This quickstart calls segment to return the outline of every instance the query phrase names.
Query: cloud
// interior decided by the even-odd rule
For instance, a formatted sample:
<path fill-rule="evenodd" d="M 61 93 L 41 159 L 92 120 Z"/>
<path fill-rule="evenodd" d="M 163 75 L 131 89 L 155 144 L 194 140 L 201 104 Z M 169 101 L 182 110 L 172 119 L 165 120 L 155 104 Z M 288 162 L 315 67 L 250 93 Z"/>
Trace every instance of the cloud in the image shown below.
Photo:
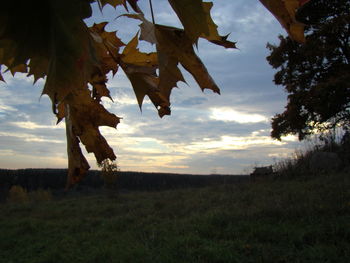
<path fill-rule="evenodd" d="M 267 122 L 268 120 L 265 116 L 258 114 L 251 114 L 238 111 L 231 108 L 228 108 L 224 107 L 222 108 L 211 108 L 210 111 L 211 111 L 210 118 L 216 120 L 220 120 L 226 122 L 231 122 L 231 121 L 243 124 L 246 123 L 250 123 Z"/>
<path fill-rule="evenodd" d="M 40 129 L 62 129 L 64 128 L 62 123 L 59 125 L 54 125 L 56 126 L 50 125 L 45 125 L 39 124 L 29 121 L 19 121 L 15 122 L 9 122 L 9 124 L 20 128 L 33 130 Z"/>

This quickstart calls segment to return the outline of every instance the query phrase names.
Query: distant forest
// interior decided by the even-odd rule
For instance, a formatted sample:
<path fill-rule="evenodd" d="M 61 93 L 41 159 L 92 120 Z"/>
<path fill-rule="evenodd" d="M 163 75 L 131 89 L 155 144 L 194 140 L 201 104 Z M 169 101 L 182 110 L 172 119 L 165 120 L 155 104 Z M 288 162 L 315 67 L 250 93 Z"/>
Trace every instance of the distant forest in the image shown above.
<path fill-rule="evenodd" d="M 231 175 L 202 175 L 180 174 L 158 173 L 130 172 L 126 172 L 118 171 L 118 178 L 117 182 L 119 190 L 125 190 L 152 191 L 191 187 L 200 187 L 217 184 L 230 183 L 234 183 L 249 179 L 249 176 Z M 29 191 L 33 191 L 38 189 L 61 190 L 65 188 L 66 183 L 67 169 L 20 169 L 16 170 L 0 169 L 0 192 L 6 192 L 14 185 L 19 185 Z M 101 172 L 96 170 L 91 170 L 81 182 L 75 186 L 73 190 L 77 190 L 91 188 L 95 189 L 104 187 L 104 181 L 101 176 Z"/>

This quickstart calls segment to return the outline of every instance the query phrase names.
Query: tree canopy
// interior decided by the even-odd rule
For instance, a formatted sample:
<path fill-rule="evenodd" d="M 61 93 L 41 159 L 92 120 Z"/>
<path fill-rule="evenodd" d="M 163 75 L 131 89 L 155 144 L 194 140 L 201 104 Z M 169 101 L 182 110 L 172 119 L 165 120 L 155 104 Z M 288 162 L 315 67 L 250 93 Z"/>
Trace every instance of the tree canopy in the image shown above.
<path fill-rule="evenodd" d="M 296 134 L 301 139 L 310 134 L 331 129 L 337 126 L 349 128 L 350 118 L 350 0 L 335 0 L 333 1 L 315 1 L 319 6 L 315 6 L 315 11 L 324 13 L 315 24 L 305 27 L 306 42 L 303 44 L 297 43 L 290 38 L 281 36 L 279 45 L 267 44 L 268 48 L 271 52 L 267 59 L 273 68 L 278 69 L 274 77 L 275 84 L 283 86 L 288 94 L 288 102 L 283 113 L 275 115 L 272 120 L 272 137 L 278 139 L 285 135 Z"/>
<path fill-rule="evenodd" d="M 221 92 L 193 48 L 198 44 L 198 39 L 202 38 L 226 48 L 235 48 L 235 42 L 229 41 L 227 36 L 220 36 L 210 13 L 213 3 L 200 0 L 167 0 L 181 22 L 183 28 L 177 28 L 156 24 L 148 20 L 137 4 L 138 0 L 38 0 L 34 1 L 18 0 L 16 1 L 2 1 L 0 8 L 0 64 L 13 74 L 20 72 L 33 76 L 35 81 L 41 78 L 46 78 L 42 93 L 51 97 L 53 111 L 59 122 L 65 119 L 68 151 L 68 186 L 82 179 L 89 165 L 80 148 L 80 143 L 84 144 L 87 152 L 93 152 L 99 164 L 106 159 L 115 160 L 116 156 L 99 130 L 100 126 L 116 127 L 120 120 L 116 115 L 107 111 L 101 102 L 102 97 L 112 98 L 106 85 L 108 72 L 116 73 L 120 67 L 129 79 L 134 91 L 140 108 L 146 94 L 157 109 L 159 116 L 170 115 L 170 93 L 179 81 L 185 80 L 178 66 L 180 65 L 193 76 L 202 90 L 207 89 L 219 94 Z M 134 38 L 126 44 L 113 32 L 105 31 L 106 23 L 95 24 L 89 28 L 83 20 L 92 15 L 91 3 L 97 2 L 101 9 L 106 5 L 111 5 L 116 8 L 122 6 L 128 12 L 123 16 L 140 21 L 140 33 L 136 33 Z M 304 25 L 295 19 L 295 14 L 303 1 L 297 0 L 260 0 L 276 17 L 285 28 L 292 38 L 302 42 Z M 141 52 L 138 46 L 139 40 L 146 41 L 155 44 L 155 52 L 147 53 Z M 0 67 L 0 81 L 3 79 Z"/>

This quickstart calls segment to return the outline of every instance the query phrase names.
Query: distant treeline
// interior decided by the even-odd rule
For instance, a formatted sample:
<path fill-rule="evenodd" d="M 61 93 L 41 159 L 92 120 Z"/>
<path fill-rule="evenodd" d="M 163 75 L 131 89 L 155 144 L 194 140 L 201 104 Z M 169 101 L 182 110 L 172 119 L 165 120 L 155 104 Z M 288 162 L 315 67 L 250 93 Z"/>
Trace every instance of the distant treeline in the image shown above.
<path fill-rule="evenodd" d="M 233 183 L 248 179 L 248 176 L 228 175 L 200 175 L 180 174 L 158 173 L 130 172 L 125 172 L 119 171 L 117 183 L 118 185 L 118 189 L 129 190 L 137 190 L 146 191 L 163 190 L 176 188 L 193 187 L 199 187 L 216 184 L 229 183 Z M 17 185 L 21 186 L 29 191 L 40 189 L 46 189 L 55 190 L 64 189 L 66 183 L 67 169 L 20 169 L 16 170 L 0 169 L 0 185 L 2 189 L 9 189 L 12 185 Z M 100 175 L 101 172 L 96 170 L 92 170 L 87 173 L 87 175 L 75 188 L 82 188 L 86 187 L 95 188 L 100 188 L 104 186 L 104 181 Z"/>

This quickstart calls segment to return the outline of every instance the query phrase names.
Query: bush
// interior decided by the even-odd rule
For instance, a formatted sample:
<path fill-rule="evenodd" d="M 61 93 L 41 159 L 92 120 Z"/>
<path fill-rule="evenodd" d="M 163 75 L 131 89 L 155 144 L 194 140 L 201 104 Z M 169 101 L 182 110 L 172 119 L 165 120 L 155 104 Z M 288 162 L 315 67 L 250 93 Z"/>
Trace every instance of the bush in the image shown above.
<path fill-rule="evenodd" d="M 116 162 L 110 161 L 109 159 L 105 159 L 99 166 L 101 167 L 101 176 L 104 181 L 105 188 L 109 190 L 117 190 L 117 181 L 119 176 L 118 171 L 118 166 Z"/>
<path fill-rule="evenodd" d="M 8 198 L 8 202 L 15 203 L 24 203 L 29 202 L 29 197 L 27 192 L 24 188 L 20 186 L 15 185 L 10 188 Z"/>
<path fill-rule="evenodd" d="M 52 195 L 50 191 L 48 190 L 39 189 L 35 191 L 29 193 L 30 200 L 35 202 L 39 202 L 48 201 L 52 200 Z"/>
<path fill-rule="evenodd" d="M 52 200 L 52 195 L 50 191 L 41 189 L 34 191 L 28 193 L 27 190 L 20 186 L 16 185 L 15 185 L 10 188 L 8 195 L 7 201 L 11 203 L 26 203 L 31 201 L 36 202 L 48 201 Z"/>
<path fill-rule="evenodd" d="M 317 174 L 320 172 L 327 173 L 331 173 L 340 170 L 344 170 L 348 168 L 350 164 L 349 162 L 350 150 L 350 135 L 348 131 L 344 132 L 340 130 L 326 133 L 319 135 L 319 136 L 309 140 L 305 150 L 300 150 L 295 152 L 294 155 L 289 158 L 278 161 L 274 165 L 274 171 L 278 174 L 276 175 L 290 177 L 303 175 L 302 176 Z M 314 169 L 312 160 L 317 159 L 316 156 L 324 156 L 324 162 L 320 163 L 319 167 L 323 167 L 323 169 Z M 334 164 L 337 160 L 338 165 Z"/>

